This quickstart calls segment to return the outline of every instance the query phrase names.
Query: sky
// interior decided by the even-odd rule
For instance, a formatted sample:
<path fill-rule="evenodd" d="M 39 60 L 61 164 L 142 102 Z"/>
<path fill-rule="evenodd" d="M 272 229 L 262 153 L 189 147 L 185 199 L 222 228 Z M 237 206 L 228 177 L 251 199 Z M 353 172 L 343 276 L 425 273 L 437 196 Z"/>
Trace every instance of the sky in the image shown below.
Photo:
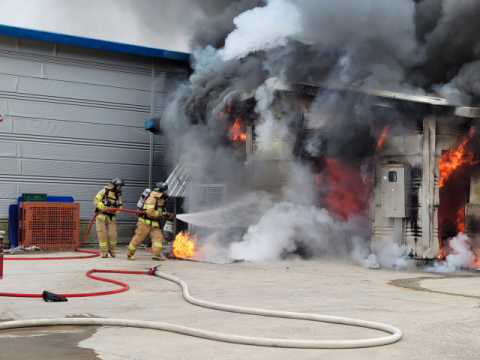
<path fill-rule="evenodd" d="M 188 40 L 192 34 L 192 24 L 196 21 L 216 14 L 230 1 L 218 0 L 40 0 L 0 0 L 1 24 L 62 33 L 81 36 L 179 51 L 189 51 Z"/>

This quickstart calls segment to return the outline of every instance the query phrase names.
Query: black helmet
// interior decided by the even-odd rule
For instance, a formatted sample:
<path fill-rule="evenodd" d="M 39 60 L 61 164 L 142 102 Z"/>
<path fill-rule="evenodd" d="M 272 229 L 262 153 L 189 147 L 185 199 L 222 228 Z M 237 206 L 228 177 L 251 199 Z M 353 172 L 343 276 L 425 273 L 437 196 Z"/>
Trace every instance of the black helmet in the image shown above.
<path fill-rule="evenodd" d="M 168 189 L 168 184 L 163 182 L 157 182 L 153 190 L 155 191 L 162 192 L 166 192 Z"/>
<path fill-rule="evenodd" d="M 114 186 L 114 191 L 120 194 L 121 196 L 121 189 L 123 185 L 124 187 L 124 180 L 120 178 L 115 178 L 109 183 Z"/>
<path fill-rule="evenodd" d="M 112 179 L 112 180 L 110 184 L 116 187 L 119 186 L 124 186 L 124 180 L 120 178 L 116 178 Z"/>

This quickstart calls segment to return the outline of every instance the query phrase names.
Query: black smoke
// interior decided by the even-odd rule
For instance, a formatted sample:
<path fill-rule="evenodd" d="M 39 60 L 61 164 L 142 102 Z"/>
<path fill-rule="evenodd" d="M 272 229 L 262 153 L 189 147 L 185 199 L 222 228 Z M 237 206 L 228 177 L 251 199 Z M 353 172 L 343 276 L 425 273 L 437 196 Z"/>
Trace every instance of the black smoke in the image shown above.
<path fill-rule="evenodd" d="M 360 1 L 346 0 L 238 0 L 225 3 L 214 10 L 215 2 L 205 5 L 209 16 L 188 26 L 194 31 L 190 41 L 193 73 L 188 82 L 182 85 L 165 111 L 162 122 L 165 129 L 174 137 L 178 155 L 191 146 L 191 139 L 185 143 L 178 140 L 194 126 L 195 132 L 205 132 L 206 147 L 222 148 L 225 143 L 214 140 L 226 132 L 228 125 L 219 114 L 224 107 L 230 104 L 241 104 L 243 96 L 251 92 L 250 99 L 254 99 L 259 105 L 252 116 L 258 118 L 265 129 L 256 128 L 255 133 L 261 139 L 269 138 L 274 116 L 267 108 L 277 102 L 277 108 L 285 108 L 285 102 L 270 90 L 253 92 L 268 79 L 278 77 L 286 83 L 305 83 L 331 87 L 367 90 L 386 90 L 418 95 L 434 93 L 467 105 L 479 91 L 480 46 L 479 21 L 480 2 L 471 0 L 458 1 L 448 0 L 364 0 Z M 333 92 L 317 94 L 309 102 L 310 111 L 335 113 L 336 118 L 323 132 L 328 140 L 322 142 L 314 135 L 313 140 L 319 143 L 319 148 L 313 150 L 314 156 L 342 156 L 349 159 L 362 159 L 374 154 L 379 134 L 386 124 L 390 124 L 391 133 L 401 132 L 404 127 L 416 127 L 421 120 L 411 115 L 416 109 L 397 111 L 372 106 L 369 96 L 352 96 Z M 284 111 L 284 125 L 288 133 L 300 116 L 299 112 Z M 207 159 L 209 169 L 216 168 Z"/>
<path fill-rule="evenodd" d="M 480 39 L 477 35 L 480 30 L 480 3 L 475 0 L 458 1 L 448 0 L 394 1 L 389 0 L 335 1 L 290 0 L 300 12 L 300 31 L 287 39 L 286 45 L 275 48 L 262 55 L 258 51 L 256 56 L 265 56 L 262 66 L 269 71 L 270 76 L 281 76 L 289 81 L 314 83 L 329 81 L 337 84 L 416 93 L 430 93 L 451 82 L 454 88 L 469 95 L 479 95 Z M 234 2 L 213 18 L 200 21 L 196 24 L 195 33 L 190 42 L 192 48 L 210 46 L 217 48 L 224 47 L 227 36 L 236 28 L 233 22 L 234 17 L 256 6 L 265 6 L 265 2 L 260 0 L 246 0 Z"/>

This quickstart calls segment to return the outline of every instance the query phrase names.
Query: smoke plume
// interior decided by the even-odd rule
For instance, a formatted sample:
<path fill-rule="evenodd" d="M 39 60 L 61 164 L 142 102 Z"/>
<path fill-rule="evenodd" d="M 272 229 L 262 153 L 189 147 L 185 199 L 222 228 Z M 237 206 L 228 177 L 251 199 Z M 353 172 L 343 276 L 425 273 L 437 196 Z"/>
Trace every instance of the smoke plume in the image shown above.
<path fill-rule="evenodd" d="M 475 262 L 475 255 L 472 251 L 468 243 L 469 239 L 464 233 L 460 233 L 456 236 L 449 240 L 449 246 L 451 249 L 451 253 L 447 255 L 445 259 L 437 263 L 432 267 L 427 268 L 427 271 L 438 272 L 453 272 L 462 268 L 467 268 Z"/>
<path fill-rule="evenodd" d="M 243 1 L 233 1 L 230 5 L 225 7 L 216 17 L 197 20 L 192 27 L 193 36 L 190 40 L 190 45 L 191 49 L 205 48 L 209 45 L 217 49 L 222 48 L 225 44 L 225 38 L 235 29 L 234 18 L 248 10 L 255 8 L 264 4 L 262 0 L 245 0 Z"/>
<path fill-rule="evenodd" d="M 258 223 L 250 227 L 241 242 L 231 244 L 230 250 L 233 258 L 249 260 L 276 260 L 290 253 L 297 252 L 307 258 L 317 255 L 335 258 L 347 258 L 355 250 L 357 245 L 364 242 L 369 235 L 369 229 L 365 223 L 368 219 L 353 216 L 346 222 L 336 221 L 326 209 L 293 204 L 289 202 L 276 203 L 271 209 L 267 210 Z M 359 229 L 364 229 L 363 234 L 359 233 Z"/>
<path fill-rule="evenodd" d="M 278 259 L 293 253 L 305 257 L 322 256 L 348 258 L 373 267 L 377 264 L 397 268 L 405 267 L 404 248 L 392 246 L 376 257 L 368 256 L 371 233 L 370 195 L 373 170 L 372 163 L 382 136 L 386 136 L 385 146 L 394 146 L 388 140 L 410 129 L 416 130 L 420 119 L 388 107 L 373 106 L 367 90 L 386 90 L 418 95 L 428 94 L 442 96 L 455 103 L 470 104 L 479 90 L 477 71 L 480 58 L 480 40 L 478 36 L 480 3 L 476 1 L 430 0 L 364 0 L 360 1 L 344 0 L 238 0 L 230 3 L 213 17 L 196 22 L 191 40 L 193 72 L 189 80 L 178 89 L 162 117 L 162 127 L 172 143 L 172 163 L 182 162 L 195 183 L 225 183 L 229 196 L 226 207 L 197 214 L 184 215 L 183 219 L 195 225 L 212 228 L 217 243 L 233 257 L 253 260 Z M 245 144 L 232 142 L 227 135 L 236 117 L 253 128 L 255 155 L 246 160 L 241 151 Z M 252 180 L 247 168 L 256 166 L 254 170 L 264 175 L 264 182 L 281 190 L 255 200 L 258 195 L 245 184 Z M 303 90 L 302 96 L 276 90 L 282 84 L 315 84 L 331 90 Z M 269 160 L 283 160 L 281 172 L 286 181 L 275 183 L 277 176 L 265 161 L 259 166 L 254 157 Z M 230 238 L 222 232 L 228 227 L 245 229 Z M 202 257 L 213 247 L 211 242 L 203 247 Z M 354 88 L 365 92 L 347 92 L 334 89 Z M 306 113 L 315 114 L 316 120 L 307 119 Z M 310 120 L 314 127 L 304 127 Z"/>

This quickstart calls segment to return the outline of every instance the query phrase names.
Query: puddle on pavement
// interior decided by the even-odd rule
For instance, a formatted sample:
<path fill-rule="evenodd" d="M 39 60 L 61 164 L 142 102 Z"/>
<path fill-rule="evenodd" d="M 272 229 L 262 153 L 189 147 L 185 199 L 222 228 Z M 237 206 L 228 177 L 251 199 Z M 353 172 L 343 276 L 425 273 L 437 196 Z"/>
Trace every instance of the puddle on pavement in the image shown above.
<path fill-rule="evenodd" d="M 99 359 L 93 349 L 84 348 L 79 346 L 80 342 L 93 336 L 99 327 L 97 326 L 51 326 L 49 327 L 38 327 L 15 329 L 0 331 L 0 359 L 9 359 L 26 360 L 39 359 L 58 360 L 70 359 L 74 360 L 78 359 L 87 360 Z M 2 319 L 1 321 L 10 321 L 15 319 Z M 83 317 L 78 315 L 70 317 Z"/>

